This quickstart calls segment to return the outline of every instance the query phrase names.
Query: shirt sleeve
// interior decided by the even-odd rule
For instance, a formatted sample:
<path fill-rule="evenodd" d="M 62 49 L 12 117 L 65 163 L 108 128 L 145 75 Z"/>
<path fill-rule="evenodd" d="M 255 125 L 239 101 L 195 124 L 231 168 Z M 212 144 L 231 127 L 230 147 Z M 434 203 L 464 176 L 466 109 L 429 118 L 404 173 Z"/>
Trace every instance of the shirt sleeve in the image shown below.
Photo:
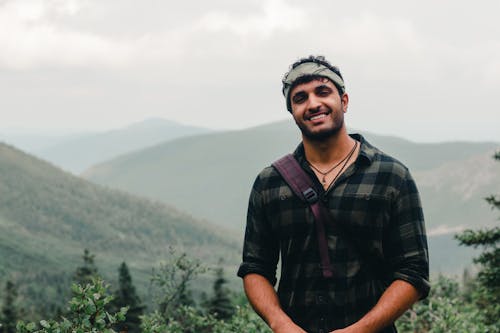
<path fill-rule="evenodd" d="M 427 296 L 430 290 L 429 277 L 429 265 L 427 241 L 422 207 L 420 197 L 415 183 L 407 169 L 405 177 L 403 177 L 399 192 L 396 196 L 392 207 L 391 220 L 384 244 L 384 252 L 388 261 L 391 274 L 392 280 L 403 280 L 411 284 L 419 291 L 421 300 Z"/>
<path fill-rule="evenodd" d="M 279 256 L 279 242 L 273 231 L 270 223 L 266 217 L 265 209 L 262 196 L 260 189 L 262 181 L 260 177 L 257 177 L 251 192 L 249 201 L 245 234 L 243 249 L 243 260 L 239 268 L 237 275 L 243 278 L 246 274 L 255 273 L 261 275 L 268 279 L 273 286 L 276 284 L 276 267 Z"/>

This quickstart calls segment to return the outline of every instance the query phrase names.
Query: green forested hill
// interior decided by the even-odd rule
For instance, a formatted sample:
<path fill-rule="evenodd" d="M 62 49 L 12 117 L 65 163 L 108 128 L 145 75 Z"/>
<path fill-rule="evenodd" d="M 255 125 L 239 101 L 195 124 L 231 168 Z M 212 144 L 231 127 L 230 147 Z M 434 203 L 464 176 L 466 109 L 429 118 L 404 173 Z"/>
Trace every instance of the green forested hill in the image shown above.
<path fill-rule="evenodd" d="M 131 269 L 134 277 L 142 287 L 146 287 L 152 267 L 157 267 L 160 261 L 165 261 L 169 253 L 169 246 L 173 246 L 180 251 L 184 251 L 210 264 L 215 264 L 221 256 L 226 263 L 234 267 L 239 259 L 240 245 L 231 234 L 207 223 L 202 223 L 168 206 L 96 185 L 64 172 L 45 162 L 24 153 L 0 142 L 0 281 L 12 277 L 19 280 L 31 275 L 48 274 L 56 277 L 65 274 L 69 276 L 82 261 L 81 256 L 85 247 L 97 255 L 96 262 L 104 277 L 114 278 L 119 264 L 125 260 Z"/>

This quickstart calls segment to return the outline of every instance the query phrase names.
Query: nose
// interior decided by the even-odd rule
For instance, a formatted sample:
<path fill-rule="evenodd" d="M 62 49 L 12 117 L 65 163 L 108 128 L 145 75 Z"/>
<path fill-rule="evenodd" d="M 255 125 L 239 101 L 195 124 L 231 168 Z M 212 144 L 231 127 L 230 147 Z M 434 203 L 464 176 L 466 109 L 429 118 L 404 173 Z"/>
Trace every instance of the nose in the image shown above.
<path fill-rule="evenodd" d="M 308 103 L 308 109 L 309 111 L 314 113 L 319 111 L 320 109 L 321 104 L 319 98 L 318 98 L 312 94 L 309 96 Z"/>

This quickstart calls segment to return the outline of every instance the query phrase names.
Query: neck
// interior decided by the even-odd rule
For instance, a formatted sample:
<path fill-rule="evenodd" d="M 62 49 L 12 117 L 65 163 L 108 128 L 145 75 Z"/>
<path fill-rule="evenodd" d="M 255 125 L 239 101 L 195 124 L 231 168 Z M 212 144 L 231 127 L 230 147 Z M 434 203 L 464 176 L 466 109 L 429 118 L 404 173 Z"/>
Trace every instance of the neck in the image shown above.
<path fill-rule="evenodd" d="M 354 140 L 349 136 L 345 127 L 342 127 L 335 135 L 320 141 L 315 141 L 303 136 L 303 144 L 306 157 L 309 162 L 318 165 L 329 165 L 345 157 L 345 156 L 352 148 L 354 144 Z"/>

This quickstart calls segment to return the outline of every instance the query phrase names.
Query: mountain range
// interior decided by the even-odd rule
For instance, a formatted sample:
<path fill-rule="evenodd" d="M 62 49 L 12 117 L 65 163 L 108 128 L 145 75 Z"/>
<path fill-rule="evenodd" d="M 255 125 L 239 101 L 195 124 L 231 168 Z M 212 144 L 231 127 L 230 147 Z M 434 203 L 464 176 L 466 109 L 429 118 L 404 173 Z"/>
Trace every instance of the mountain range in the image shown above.
<path fill-rule="evenodd" d="M 197 217 L 207 219 L 225 227 L 242 230 L 245 220 L 247 199 L 254 178 L 261 169 L 286 153 L 293 151 L 300 140 L 298 131 L 292 122 L 279 122 L 244 130 L 214 133 L 173 140 L 101 163 L 84 172 L 83 177 L 94 182 L 169 203 Z M 416 143 L 399 138 L 378 135 L 366 132 L 361 132 L 368 141 L 406 164 L 414 176 L 420 189 L 427 220 L 427 226 L 431 234 L 461 229 L 474 223 L 478 226 L 491 225 L 497 218 L 482 198 L 500 189 L 500 165 L 492 159 L 493 152 L 499 147 L 498 143 L 482 143 L 460 142 L 428 144 Z"/>
<path fill-rule="evenodd" d="M 61 135 L 41 134 L 36 135 L 30 134 L 2 134 L 0 138 L 13 145 L 51 162 L 64 170 L 78 174 L 93 165 L 106 160 L 150 146 L 177 138 L 210 132 L 210 129 L 186 125 L 168 120 L 157 118 L 151 118 L 125 127 L 107 131 L 74 133 Z"/>

